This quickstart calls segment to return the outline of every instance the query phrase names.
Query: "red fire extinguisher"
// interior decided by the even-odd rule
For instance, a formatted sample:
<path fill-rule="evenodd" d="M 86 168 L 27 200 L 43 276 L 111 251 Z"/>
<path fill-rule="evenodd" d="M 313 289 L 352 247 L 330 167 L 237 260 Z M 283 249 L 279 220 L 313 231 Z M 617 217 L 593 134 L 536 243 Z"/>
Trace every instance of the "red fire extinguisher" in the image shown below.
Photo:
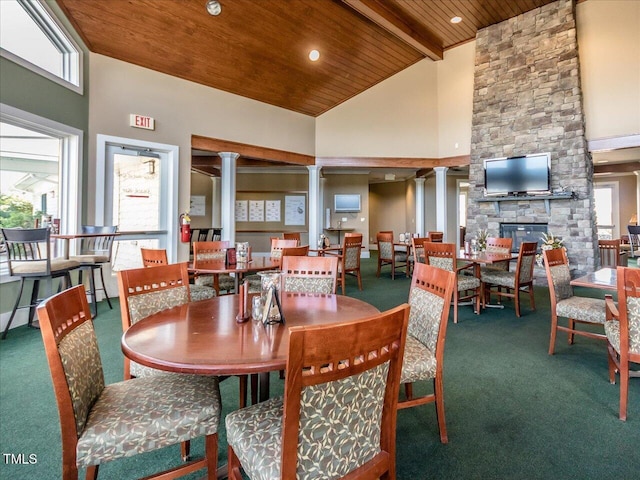
<path fill-rule="evenodd" d="M 180 230 L 180 234 L 181 242 L 190 243 L 191 237 L 190 218 L 188 212 L 180 214 L 179 218 Z"/>

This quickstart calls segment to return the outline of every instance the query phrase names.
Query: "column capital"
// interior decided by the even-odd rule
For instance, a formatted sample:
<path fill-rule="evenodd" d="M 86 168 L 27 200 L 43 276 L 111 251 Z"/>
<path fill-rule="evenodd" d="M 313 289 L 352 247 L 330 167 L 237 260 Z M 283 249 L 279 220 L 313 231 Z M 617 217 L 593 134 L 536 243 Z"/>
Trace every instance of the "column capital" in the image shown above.
<path fill-rule="evenodd" d="M 416 184 L 424 184 L 426 180 L 424 177 L 418 177 L 414 179 L 414 180 Z"/>
<path fill-rule="evenodd" d="M 445 173 L 448 171 L 449 167 L 443 166 L 437 166 L 439 167 L 434 167 L 434 171 L 437 173 Z"/>
<path fill-rule="evenodd" d="M 218 152 L 218 156 L 219 156 L 224 160 L 226 159 L 235 160 L 240 156 L 238 153 L 232 152 Z"/>

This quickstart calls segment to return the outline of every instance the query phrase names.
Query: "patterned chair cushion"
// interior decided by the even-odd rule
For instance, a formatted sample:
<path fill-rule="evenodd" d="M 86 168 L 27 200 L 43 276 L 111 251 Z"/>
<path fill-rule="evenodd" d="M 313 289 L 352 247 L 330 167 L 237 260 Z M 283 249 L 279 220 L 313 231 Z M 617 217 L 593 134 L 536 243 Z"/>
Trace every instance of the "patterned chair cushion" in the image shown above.
<path fill-rule="evenodd" d="M 512 272 L 500 270 L 481 270 L 481 278 L 483 283 L 490 284 L 515 289 L 515 272 Z"/>
<path fill-rule="evenodd" d="M 636 354 L 640 354 L 640 298 L 636 297 L 627 297 L 627 315 L 629 326 L 629 353 Z M 610 343 L 619 354 L 620 352 L 620 325 L 618 321 L 607 321 L 604 325 L 606 335 Z"/>
<path fill-rule="evenodd" d="M 189 300 L 187 286 L 178 286 L 180 287 L 129 296 L 129 314 L 132 325 L 142 319 L 159 312 L 173 307 L 186 304 Z"/>
<path fill-rule="evenodd" d="M 438 257 L 430 256 L 428 260 L 430 265 L 439 268 L 449 271 L 453 271 L 453 259 L 445 257 Z"/>
<path fill-rule="evenodd" d="M 415 287 L 411 289 L 409 303 L 411 307 L 410 312 L 408 330 L 409 335 L 421 342 L 427 348 L 435 352 L 441 321 L 441 315 L 444 308 L 444 299 L 436 295 L 421 288 Z"/>
<path fill-rule="evenodd" d="M 106 386 L 91 411 L 85 427 L 77 442 L 77 464 L 81 467 L 99 464 L 118 458 L 130 456 L 217 432 L 220 418 L 221 407 L 218 381 L 217 377 L 190 375 L 161 375 L 150 378 L 138 378 L 117 383 Z"/>
<path fill-rule="evenodd" d="M 598 299 L 586 297 L 572 296 L 556 303 L 556 315 L 559 316 L 594 323 L 604 324 L 606 320 L 605 303 L 604 299 Z"/>
<path fill-rule="evenodd" d="M 385 385 L 388 368 L 388 362 L 360 374 L 337 381 L 308 387 L 302 391 L 298 456 L 297 479 L 308 480 L 320 478 L 337 479 L 365 463 L 380 451 L 380 425 Z M 226 418 L 227 441 L 233 448 L 249 478 L 253 480 L 281 479 L 281 451 L 283 398 L 276 398 L 250 407 L 232 412 Z"/>
<path fill-rule="evenodd" d="M 476 289 L 480 286 L 480 279 L 474 276 L 468 275 L 459 274 L 457 277 L 457 290 L 460 291 Z"/>
<path fill-rule="evenodd" d="M 89 410 L 105 388 L 105 384 L 101 360 L 96 337 L 91 322 L 85 322 L 64 337 L 58 347 L 73 405 L 76 426 L 79 432 L 84 429 Z"/>
<path fill-rule="evenodd" d="M 208 299 L 212 298 L 216 296 L 215 290 L 211 287 L 202 285 L 197 285 L 193 284 L 195 285 L 190 285 L 191 301 L 199 301 Z"/>
<path fill-rule="evenodd" d="M 379 257 L 382 259 L 389 259 L 393 256 L 392 255 L 393 246 L 391 242 L 379 242 Z"/>
<path fill-rule="evenodd" d="M 557 301 L 559 301 L 573 296 L 573 289 L 570 284 L 571 278 L 569 267 L 567 264 L 560 264 L 549 268 Z"/>
<path fill-rule="evenodd" d="M 429 349 L 418 340 L 411 335 L 407 335 L 400 383 L 410 383 L 423 380 L 427 380 L 435 378 L 437 364 L 435 352 Z"/>
<path fill-rule="evenodd" d="M 354 247 L 356 248 L 350 247 L 352 248 L 346 248 L 345 253 L 345 257 L 344 262 L 345 270 L 350 270 L 358 268 L 358 263 L 361 252 L 360 251 L 360 247 Z M 341 261 L 339 266 L 341 267 Z"/>
<path fill-rule="evenodd" d="M 326 294 L 333 294 L 333 279 L 328 278 L 289 276 L 284 275 L 284 289 L 286 292 L 301 293 Z"/>

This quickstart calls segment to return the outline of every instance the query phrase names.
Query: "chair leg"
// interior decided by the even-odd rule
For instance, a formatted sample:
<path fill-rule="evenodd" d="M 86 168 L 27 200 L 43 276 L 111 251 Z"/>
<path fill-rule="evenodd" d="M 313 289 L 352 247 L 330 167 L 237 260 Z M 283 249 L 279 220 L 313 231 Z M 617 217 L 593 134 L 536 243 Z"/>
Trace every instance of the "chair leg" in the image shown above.
<path fill-rule="evenodd" d="M 529 285 L 529 289 L 530 301 L 532 311 L 535 311 L 536 309 L 535 305 L 535 301 L 533 285 Z"/>
<path fill-rule="evenodd" d="M 436 411 L 440 435 L 441 443 L 446 444 L 448 443 L 448 436 L 446 426 L 445 416 L 444 397 L 442 376 L 437 374 L 434 380 L 434 391 L 435 395 Z"/>
<path fill-rule="evenodd" d="M 207 480 L 217 480 L 217 473 L 218 451 L 218 434 L 216 433 L 211 435 L 207 435 L 205 438 L 205 452 L 207 467 Z"/>
<path fill-rule="evenodd" d="M 628 390 L 629 376 L 629 362 L 621 360 L 619 365 L 620 387 L 620 396 L 619 417 L 621 421 L 626 421 L 627 415 Z"/>
<path fill-rule="evenodd" d="M 239 460 L 232 447 L 228 445 L 228 480 L 242 480 L 241 470 L 241 466 Z"/>
<path fill-rule="evenodd" d="M 2 335 L 2 339 L 5 339 L 8 333 L 8 331 L 17 311 L 23 291 L 25 282 L 25 278 L 21 276 L 21 280 L 18 294 L 11 314 L 6 326 Z"/>
<path fill-rule="evenodd" d="M 344 269 L 343 270 L 341 274 L 341 278 L 342 294 L 345 295 L 346 295 L 346 275 Z"/>
<path fill-rule="evenodd" d="M 190 457 L 190 442 L 191 441 L 187 440 L 181 443 L 181 457 L 183 461 L 184 462 L 185 462 L 189 461 Z"/>
<path fill-rule="evenodd" d="M 29 308 L 29 313 L 28 326 L 34 328 L 33 323 L 35 316 L 40 284 L 40 280 L 34 280 Z M 39 327 L 34 327 L 37 328 Z"/>
<path fill-rule="evenodd" d="M 86 474 L 85 476 L 86 480 L 97 480 L 98 476 L 99 465 L 94 465 L 87 467 Z"/>
<path fill-rule="evenodd" d="M 360 291 L 362 291 L 362 284 L 361 273 L 359 269 L 357 271 L 358 286 Z"/>
<path fill-rule="evenodd" d="M 454 323 L 457 323 L 458 305 L 458 301 L 459 293 L 456 289 L 456 293 L 455 291 L 453 296 L 454 308 Z"/>
<path fill-rule="evenodd" d="M 558 321 L 557 316 L 554 311 L 553 313 L 552 311 L 551 321 L 551 325 L 550 342 L 548 354 L 553 356 L 555 346 L 557 331 L 557 323 Z"/>
<path fill-rule="evenodd" d="M 517 288 L 514 290 L 515 300 L 515 307 L 516 315 L 517 317 L 521 317 L 520 306 L 520 290 L 521 289 Z"/>
<path fill-rule="evenodd" d="M 102 290 L 104 291 L 105 297 L 106 300 L 110 309 L 113 309 L 106 287 L 104 279 L 102 266 L 100 266 L 100 276 L 102 284 Z"/>
<path fill-rule="evenodd" d="M 568 332 L 568 344 L 571 345 L 574 343 L 574 335 L 573 330 L 575 330 L 575 321 L 569 317 L 568 322 L 568 327 L 572 331 Z"/>
<path fill-rule="evenodd" d="M 608 348 L 608 364 L 609 380 L 611 384 L 615 384 L 615 376 L 617 366 L 615 361 L 617 354 L 614 349 L 609 343 Z"/>
<path fill-rule="evenodd" d="M 247 397 L 248 379 L 248 375 L 238 375 L 239 383 L 239 408 L 243 408 L 246 407 Z"/>
<path fill-rule="evenodd" d="M 92 308 L 93 312 L 92 313 L 94 318 L 97 317 L 97 297 L 95 284 L 94 269 L 90 266 L 89 285 L 89 293 L 92 299 Z"/>

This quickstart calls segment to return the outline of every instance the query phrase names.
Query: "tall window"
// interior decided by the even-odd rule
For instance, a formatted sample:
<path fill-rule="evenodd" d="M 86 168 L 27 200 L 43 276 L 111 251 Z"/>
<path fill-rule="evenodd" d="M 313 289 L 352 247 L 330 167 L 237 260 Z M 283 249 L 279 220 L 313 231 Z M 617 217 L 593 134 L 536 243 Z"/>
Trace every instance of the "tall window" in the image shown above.
<path fill-rule="evenodd" d="M 596 214 L 598 239 L 607 239 L 618 238 L 620 234 L 619 229 L 619 221 L 618 202 L 617 197 L 618 193 L 617 182 L 610 183 L 599 183 L 594 185 L 594 202 Z"/>
<path fill-rule="evenodd" d="M 5 57 L 35 72 L 72 89 L 82 94 L 81 74 L 82 70 L 82 52 L 65 29 L 57 20 L 46 5 L 36 0 L 0 0 L 0 53 Z"/>

